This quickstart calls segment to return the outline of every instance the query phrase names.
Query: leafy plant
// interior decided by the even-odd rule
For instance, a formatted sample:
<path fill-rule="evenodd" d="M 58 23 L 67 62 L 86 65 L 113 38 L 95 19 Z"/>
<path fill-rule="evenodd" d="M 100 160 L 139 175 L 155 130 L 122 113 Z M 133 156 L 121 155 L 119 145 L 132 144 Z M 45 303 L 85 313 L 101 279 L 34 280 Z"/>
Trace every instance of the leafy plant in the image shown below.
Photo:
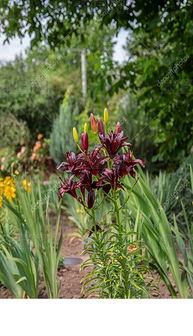
<path fill-rule="evenodd" d="M 175 235 L 177 244 L 180 250 L 181 256 L 182 256 L 181 260 L 184 270 L 184 278 L 185 276 L 190 287 L 189 293 L 192 298 L 193 288 L 193 216 L 190 216 L 190 215 L 184 205 L 181 201 L 182 211 L 183 216 L 185 222 L 186 228 L 185 232 L 181 231 L 178 226 L 177 223 L 175 214 L 173 217 L 174 222 L 174 226 L 173 231 Z M 193 195 L 193 171 L 191 165 L 190 168 L 190 173 L 191 183 L 192 197 Z"/>
<path fill-rule="evenodd" d="M 29 239 L 22 235 L 21 240 L 17 241 L 13 238 L 8 236 L 4 237 L 6 240 L 2 247 L 0 259 L 1 267 L 0 277 L 0 281 L 16 296 L 18 295 L 16 291 L 17 284 L 21 287 L 22 291 L 19 290 L 19 292 L 22 297 L 25 296 L 31 298 L 38 298 L 38 293 L 39 277 L 38 260 L 37 256 L 33 253 Z M 4 269 L 6 264 L 7 269 L 8 270 Z"/>
<path fill-rule="evenodd" d="M 146 298 L 150 295 L 148 290 L 151 285 L 146 276 L 149 272 L 149 260 L 144 255 L 145 248 L 137 238 L 136 233 L 129 230 L 124 218 L 120 215 L 121 211 L 119 211 L 120 204 L 119 201 L 119 193 L 114 198 L 115 202 L 114 204 L 116 216 L 108 227 L 101 225 L 101 230 L 98 229 L 98 225 L 95 221 L 94 213 L 97 209 L 97 204 L 93 209 L 93 217 L 92 219 L 95 227 L 92 231 L 90 241 L 86 244 L 85 253 L 89 255 L 89 259 L 84 262 L 82 266 L 82 269 L 89 266 L 92 267 L 92 271 L 87 274 L 82 280 L 83 284 L 83 294 L 93 293 L 100 298 L 121 298 L 125 299 L 140 298 Z"/>
<path fill-rule="evenodd" d="M 54 229 L 54 233 L 49 219 L 49 196 L 43 201 L 40 183 L 39 181 L 36 187 L 38 191 L 34 191 L 35 187 L 33 187 L 31 192 L 24 192 L 18 184 L 17 189 L 17 194 L 16 201 L 12 203 L 8 202 L 5 204 L 9 210 L 8 216 L 11 216 L 13 222 L 15 221 L 20 229 L 27 232 L 33 245 L 43 276 L 49 298 L 57 298 L 59 295 L 59 284 L 57 278 L 57 271 L 60 258 L 60 253 L 62 241 L 62 233 L 59 237 L 60 209 L 59 205 L 57 211 L 58 214 L 55 228 Z"/>
<path fill-rule="evenodd" d="M 185 187 L 187 184 L 187 180 L 185 185 L 184 180 L 181 176 L 178 180 L 174 174 L 173 174 L 160 171 L 158 176 L 157 176 L 153 178 L 148 176 L 148 180 L 151 188 L 154 194 L 160 203 L 163 207 L 166 213 L 166 215 L 171 217 L 170 214 L 172 215 L 172 210 L 174 211 L 176 208 L 177 204 L 179 201 L 179 196 L 181 192 Z"/>
<path fill-rule="evenodd" d="M 175 172 L 169 173 L 164 172 L 160 171 L 158 176 L 153 177 L 152 175 L 148 175 L 147 179 L 152 191 L 162 205 L 164 209 L 168 219 L 171 224 L 173 223 L 173 215 L 175 215 L 178 227 L 186 232 L 187 228 L 185 221 L 184 215 L 182 210 L 181 203 L 182 202 L 187 212 L 189 219 L 193 213 L 192 206 L 192 202 L 191 179 L 190 174 L 189 165 L 192 165 L 193 159 L 192 153 L 180 166 Z"/>
<path fill-rule="evenodd" d="M 101 119 L 98 120 L 98 135 L 100 144 L 89 152 L 88 134 L 86 129 L 81 136 L 81 147 L 78 143 L 78 135 L 75 127 L 73 130 L 74 139 L 80 151 L 77 155 L 71 151 L 66 154 L 67 161 L 60 164 L 59 168 L 65 172 L 71 174 L 67 181 L 66 177 L 60 187 L 60 199 L 66 194 L 71 195 L 74 199 L 80 203 L 89 217 L 91 224 L 91 228 L 88 236 L 90 241 L 86 246 L 85 252 L 90 254 L 89 260 L 85 262 L 83 267 L 93 264 L 93 271 L 83 279 L 84 287 L 89 283 L 93 283 L 85 292 L 98 292 L 100 297 L 121 298 L 136 298 L 147 296 L 148 294 L 145 278 L 146 266 L 146 260 L 143 255 L 140 242 L 132 237 L 137 234 L 132 232 L 126 224 L 122 216 L 122 209 L 124 205 L 120 201 L 120 189 L 124 190 L 122 181 L 125 176 L 129 174 L 135 179 L 135 174 L 134 167 L 139 164 L 144 166 L 143 161 L 138 159 L 134 159 L 129 149 L 131 144 L 126 142 L 128 138 L 124 136 L 120 123 L 118 122 L 115 131 L 108 132 L 108 110 L 104 109 L 104 125 Z M 109 224 L 105 220 L 105 213 L 108 209 L 102 208 L 102 204 L 108 204 L 109 201 L 110 206 L 111 220 Z M 91 129 L 96 133 L 95 125 L 96 121 L 93 115 L 91 115 Z M 128 150 L 121 155 L 117 154 L 126 147 Z M 104 211 L 99 215 L 100 210 Z"/>
<path fill-rule="evenodd" d="M 0 250 L 0 280 L 3 285 L 10 290 L 11 293 L 17 298 L 23 298 L 25 294 L 25 293 L 19 283 L 20 278 L 22 281 L 22 277 L 20 277 L 18 270 L 17 265 L 13 257 L 5 247 L 4 248 Z"/>
<path fill-rule="evenodd" d="M 184 276 L 186 272 L 180 263 L 178 255 L 172 228 L 167 218 L 163 208 L 152 192 L 149 186 L 146 178 L 144 174 L 140 171 L 140 178 L 127 203 L 128 212 L 129 212 L 135 222 L 136 231 L 138 232 L 138 237 L 143 239 L 152 258 L 154 267 L 164 281 L 168 289 L 173 297 L 176 297 L 177 293 L 170 279 L 169 274 L 170 272 L 177 289 L 179 296 L 183 298 L 187 298 L 189 294 L 189 288 L 186 276 Z M 128 178 L 125 187 L 130 192 L 132 188 L 131 182 Z"/>
<path fill-rule="evenodd" d="M 22 297 L 37 298 L 38 296 L 39 274 L 39 270 L 37 254 L 33 251 L 31 241 L 29 235 L 19 223 L 12 221 L 10 217 L 8 219 L 8 209 L 4 207 L 4 217 L 0 225 L 0 239 L 1 243 L 0 254 L 0 260 L 1 268 L 0 275 L 0 282 L 4 284 L 12 293 L 15 297 Z"/>

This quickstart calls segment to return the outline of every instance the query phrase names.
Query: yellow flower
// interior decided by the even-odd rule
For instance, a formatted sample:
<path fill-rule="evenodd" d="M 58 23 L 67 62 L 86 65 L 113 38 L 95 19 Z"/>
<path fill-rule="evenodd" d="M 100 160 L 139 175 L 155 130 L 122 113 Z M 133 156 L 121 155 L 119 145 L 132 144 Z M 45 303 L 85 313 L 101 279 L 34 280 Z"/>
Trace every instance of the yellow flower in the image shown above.
<path fill-rule="evenodd" d="M 11 199 L 16 197 L 15 191 L 16 193 L 16 189 L 14 179 L 9 176 L 8 176 L 3 179 L 4 178 L 0 178 L 0 207 L 2 206 L 2 202 L 3 196 L 4 195 L 8 201 L 12 201 L 13 200 Z"/>
<path fill-rule="evenodd" d="M 16 188 L 14 187 L 7 186 L 6 188 L 5 186 L 4 194 L 7 200 L 11 201 L 13 200 L 11 199 L 16 197 L 15 190 L 16 192 Z"/>
<path fill-rule="evenodd" d="M 22 182 L 24 190 L 28 192 L 31 192 L 31 182 L 30 182 L 25 179 L 22 181 Z"/>
<path fill-rule="evenodd" d="M 15 191 L 16 192 L 15 182 L 14 181 L 12 177 L 9 176 L 5 177 L 5 178 L 3 182 L 4 186 L 4 188 L 3 192 L 7 200 L 11 201 L 13 200 L 11 199 L 16 197 Z"/>
<path fill-rule="evenodd" d="M 75 143 L 78 143 L 79 139 L 78 133 L 76 128 L 74 126 L 73 128 L 73 138 Z"/>
<path fill-rule="evenodd" d="M 107 124 L 109 119 L 108 110 L 106 107 L 104 110 L 104 120 L 105 124 Z"/>
<path fill-rule="evenodd" d="M 83 210 L 79 209 L 76 210 L 77 214 L 83 214 L 85 212 Z"/>
<path fill-rule="evenodd" d="M 86 122 L 84 125 L 84 133 L 88 133 L 88 124 Z"/>
<path fill-rule="evenodd" d="M 16 174 L 14 175 L 19 175 L 19 171 L 17 170 L 16 169 L 14 173 Z"/>

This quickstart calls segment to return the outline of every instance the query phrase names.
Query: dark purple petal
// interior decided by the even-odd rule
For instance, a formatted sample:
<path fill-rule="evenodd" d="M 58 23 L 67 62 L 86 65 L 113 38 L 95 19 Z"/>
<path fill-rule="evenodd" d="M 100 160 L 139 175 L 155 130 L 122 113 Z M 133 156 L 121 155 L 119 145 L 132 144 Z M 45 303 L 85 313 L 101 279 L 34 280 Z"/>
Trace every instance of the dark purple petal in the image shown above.
<path fill-rule="evenodd" d="M 126 146 L 130 146 L 132 145 L 128 143 L 125 141 L 129 138 L 127 137 L 123 137 L 124 134 L 122 130 L 120 128 L 118 133 L 111 132 L 105 136 L 103 135 L 105 134 L 99 134 L 99 138 L 101 143 L 108 153 L 110 157 L 110 158 L 114 158 L 117 153 L 122 147 Z"/>
<path fill-rule="evenodd" d="M 91 190 L 90 192 L 89 190 L 88 197 L 88 208 L 91 209 L 93 207 L 95 199 L 95 194 L 93 190 Z"/>
<path fill-rule="evenodd" d="M 109 184 L 105 184 L 105 186 L 104 184 L 102 188 L 103 190 L 107 195 L 109 193 L 111 189 L 111 185 Z"/>
<path fill-rule="evenodd" d="M 66 192 L 67 193 L 68 193 L 73 197 L 79 200 L 80 201 L 78 197 L 77 198 L 76 189 L 80 187 L 81 183 L 79 182 L 75 182 L 73 181 L 74 175 L 72 175 L 67 182 L 65 180 L 61 185 L 59 188 L 59 198 L 62 198 Z"/>
<path fill-rule="evenodd" d="M 104 127 L 103 123 L 101 119 L 99 119 L 98 122 L 98 134 L 105 136 L 104 135 Z"/>
<path fill-rule="evenodd" d="M 135 177 L 135 172 L 133 169 L 136 165 L 140 164 L 143 167 L 145 167 L 144 163 L 142 160 L 138 159 L 133 160 L 131 152 L 120 156 L 116 156 L 114 159 L 115 167 L 120 177 L 122 177 L 125 175 L 129 174 L 133 177 Z"/>
<path fill-rule="evenodd" d="M 81 139 L 81 148 L 83 152 L 87 153 L 88 149 L 88 135 L 85 131 L 83 134 L 82 132 Z"/>

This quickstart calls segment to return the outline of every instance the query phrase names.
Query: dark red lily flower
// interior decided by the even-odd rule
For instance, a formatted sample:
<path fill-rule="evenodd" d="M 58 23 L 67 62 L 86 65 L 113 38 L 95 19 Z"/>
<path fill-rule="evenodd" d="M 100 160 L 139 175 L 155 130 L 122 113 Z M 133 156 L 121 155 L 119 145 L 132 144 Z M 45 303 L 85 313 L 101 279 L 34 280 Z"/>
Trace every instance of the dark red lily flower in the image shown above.
<path fill-rule="evenodd" d="M 80 202 L 82 203 L 82 199 L 81 198 L 77 196 L 76 189 L 80 187 L 80 182 L 75 182 L 73 181 L 74 175 L 73 175 L 69 178 L 68 182 L 64 181 L 64 183 L 62 183 L 59 189 L 59 198 L 61 199 L 64 195 L 66 193 L 70 194 L 71 196 L 75 198 Z"/>
<path fill-rule="evenodd" d="M 99 119 L 98 122 L 98 134 L 100 134 L 104 136 L 105 135 L 104 130 L 104 125 L 101 119 Z"/>
<path fill-rule="evenodd" d="M 107 151 L 111 159 L 112 158 L 113 158 L 120 149 L 121 148 L 125 146 L 131 147 L 131 144 L 126 142 L 126 139 L 127 141 L 128 137 L 123 137 L 124 134 L 122 130 L 118 133 L 111 132 L 105 136 L 100 133 L 99 136 L 100 141 L 103 146 Z"/>
<path fill-rule="evenodd" d="M 124 189 L 122 185 L 119 180 L 119 176 L 117 170 L 115 168 L 111 169 L 107 168 L 102 172 L 102 176 L 96 184 L 97 186 L 105 188 L 104 187 L 109 184 L 113 190 L 116 190 L 118 188 Z"/>
<path fill-rule="evenodd" d="M 85 131 L 83 134 L 82 132 L 81 139 L 81 148 L 83 152 L 87 153 L 88 149 L 88 135 Z"/>
<path fill-rule="evenodd" d="M 88 203 L 88 207 L 90 210 L 93 206 L 95 201 L 95 195 L 94 190 L 90 190 L 92 191 L 89 191 L 88 196 L 88 200 L 87 205 Z"/>
<path fill-rule="evenodd" d="M 81 146 L 82 152 L 78 155 L 72 152 L 68 152 L 66 155 L 67 161 L 62 163 L 57 169 L 61 168 L 65 171 L 71 174 L 69 180 L 62 183 L 59 190 L 59 198 L 63 197 L 66 192 L 90 209 L 94 206 L 95 200 L 95 193 L 97 189 L 102 189 L 105 194 L 109 193 L 111 189 L 116 190 L 119 188 L 124 189 L 120 179 L 129 173 L 133 177 L 135 177 L 134 167 L 139 164 L 144 168 L 144 161 L 132 158 L 132 153 L 128 152 L 128 154 L 116 155 L 121 148 L 125 146 L 130 147 L 131 145 L 125 141 L 129 138 L 124 136 L 120 123 L 118 122 L 116 126 L 116 131 L 105 135 L 104 130 L 104 126 L 102 120 L 98 120 L 98 134 L 101 144 L 101 145 L 95 148 L 92 152 L 88 153 L 88 135 L 85 131 L 81 137 Z M 94 131 L 96 121 L 93 115 L 91 115 L 91 123 Z M 87 192 L 87 206 L 85 203 L 85 195 Z M 105 148 L 107 152 L 107 155 L 102 154 Z M 78 190 L 81 197 L 78 196 L 77 190 Z M 110 165 L 111 169 L 107 168 Z"/>
<path fill-rule="evenodd" d="M 88 198 L 88 205 L 92 204 L 91 197 L 93 195 L 89 193 L 94 192 L 94 191 L 92 190 L 97 188 L 96 181 L 92 181 L 92 174 L 90 172 L 86 171 L 85 171 L 81 173 L 80 178 L 80 190 L 84 200 L 85 200 L 85 191 L 87 190 L 89 195 Z M 94 203 L 94 200 L 93 201 Z"/>
<path fill-rule="evenodd" d="M 78 160 L 76 161 L 80 164 L 76 167 L 75 172 L 79 174 L 80 173 L 83 171 L 89 171 L 93 176 L 100 175 L 103 170 L 107 167 L 107 164 L 105 160 L 109 157 L 107 156 L 102 156 L 100 153 L 100 151 L 102 147 L 102 145 L 94 149 L 91 153 L 85 154 L 80 155 Z"/>
<path fill-rule="evenodd" d="M 145 166 L 143 161 L 139 159 L 134 159 L 133 161 L 132 154 L 133 153 L 129 153 L 119 156 L 115 157 L 114 160 L 116 169 L 120 177 L 122 177 L 128 174 L 135 178 L 135 172 L 133 168 L 137 165 L 139 164 L 144 168 Z"/>
<path fill-rule="evenodd" d="M 75 174 L 75 169 L 77 164 L 77 160 L 78 156 L 73 152 L 67 152 L 66 154 L 67 162 L 62 162 L 57 169 L 63 169 L 63 171 L 69 172 Z"/>
<path fill-rule="evenodd" d="M 94 188 L 96 188 L 96 183 L 94 182 L 92 182 L 92 174 L 90 172 L 83 170 L 85 171 L 81 173 L 80 178 L 80 183 L 81 187 L 87 190 L 87 191 L 91 191 Z"/>
<path fill-rule="evenodd" d="M 102 188 L 106 195 L 107 194 L 109 193 L 111 189 L 111 185 L 109 184 L 104 184 L 102 187 Z"/>

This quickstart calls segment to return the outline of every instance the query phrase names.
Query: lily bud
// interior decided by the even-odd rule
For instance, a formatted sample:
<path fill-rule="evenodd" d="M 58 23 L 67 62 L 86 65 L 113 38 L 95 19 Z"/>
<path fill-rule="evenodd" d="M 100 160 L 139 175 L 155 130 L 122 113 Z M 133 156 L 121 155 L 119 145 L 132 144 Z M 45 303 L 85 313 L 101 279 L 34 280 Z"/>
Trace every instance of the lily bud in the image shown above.
<path fill-rule="evenodd" d="M 79 142 L 79 138 L 77 130 L 74 126 L 73 128 L 73 138 L 75 143 L 78 143 Z"/>
<path fill-rule="evenodd" d="M 116 134 L 120 133 L 122 130 L 120 122 L 117 122 L 116 129 Z"/>
<path fill-rule="evenodd" d="M 107 124 L 109 119 L 108 109 L 106 107 L 104 110 L 104 123 Z"/>
<path fill-rule="evenodd" d="M 83 134 L 82 132 L 81 139 L 81 147 L 82 151 L 87 152 L 88 150 L 88 134 L 84 132 Z"/>
<path fill-rule="evenodd" d="M 91 113 L 90 117 L 91 129 L 93 133 L 96 133 L 97 131 L 97 125 L 96 120 L 93 114 Z"/>
<path fill-rule="evenodd" d="M 93 206 L 95 201 L 95 194 L 93 190 L 91 190 L 90 192 L 89 190 L 88 196 L 88 200 L 87 205 L 88 203 L 88 207 L 90 210 Z"/>
<path fill-rule="evenodd" d="M 101 119 L 99 119 L 98 122 L 98 134 L 100 134 L 104 135 L 104 127 L 103 123 Z"/>
<path fill-rule="evenodd" d="M 84 133 L 88 133 L 88 124 L 86 122 L 84 125 Z"/>

